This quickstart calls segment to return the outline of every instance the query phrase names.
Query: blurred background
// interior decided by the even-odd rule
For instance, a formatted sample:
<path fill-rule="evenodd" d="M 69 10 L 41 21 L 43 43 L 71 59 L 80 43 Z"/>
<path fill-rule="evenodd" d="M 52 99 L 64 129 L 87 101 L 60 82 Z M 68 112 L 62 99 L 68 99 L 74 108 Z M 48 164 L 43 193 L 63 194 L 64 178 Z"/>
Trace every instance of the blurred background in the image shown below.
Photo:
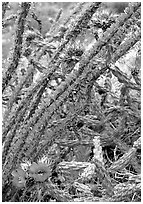
<path fill-rule="evenodd" d="M 42 34 L 44 35 L 49 31 L 50 25 L 50 18 L 55 19 L 55 18 L 61 8 L 63 10 L 62 17 L 59 22 L 59 23 L 63 22 L 61 21 L 68 16 L 71 9 L 72 10 L 77 4 L 77 2 L 35 2 L 34 4 L 33 2 L 34 10 L 34 11 L 39 19 L 42 21 Z M 7 26 L 3 29 L 2 34 L 2 52 L 3 60 L 7 58 L 9 52 L 11 47 L 12 47 L 14 37 L 16 22 L 15 24 L 15 20 L 10 20 Z M 126 2 L 104 2 L 104 8 L 109 9 L 113 12 L 119 13 L 123 12 L 124 8 L 126 7 L 128 3 Z M 10 2 L 9 5 L 9 7 L 6 13 L 5 18 L 6 18 L 13 14 L 16 15 L 18 14 L 19 8 L 19 3 L 17 2 Z M 36 28 L 38 28 L 38 25 L 36 21 L 31 18 L 29 18 L 30 20 L 31 27 Z"/>
<path fill-rule="evenodd" d="M 77 2 L 35 2 L 34 5 L 35 6 L 34 11 L 38 17 L 42 22 L 42 34 L 45 35 L 48 31 L 50 27 L 50 20 L 51 18 L 55 19 L 56 16 L 61 8 L 63 9 L 63 13 L 62 16 L 61 21 L 69 14 L 69 10 L 73 9 L 73 8 Z M 3 29 L 2 34 L 2 55 L 3 59 L 6 59 L 11 47 L 12 47 L 13 43 L 14 36 L 16 23 L 15 24 L 15 20 L 10 20 L 9 23 L 6 28 Z M 9 4 L 9 8 L 6 13 L 5 18 L 13 14 L 17 14 L 19 9 L 19 3 L 15 2 L 10 2 Z M 36 21 L 34 21 L 31 17 L 30 21 L 31 19 L 30 23 L 32 27 L 37 28 L 38 25 Z"/>

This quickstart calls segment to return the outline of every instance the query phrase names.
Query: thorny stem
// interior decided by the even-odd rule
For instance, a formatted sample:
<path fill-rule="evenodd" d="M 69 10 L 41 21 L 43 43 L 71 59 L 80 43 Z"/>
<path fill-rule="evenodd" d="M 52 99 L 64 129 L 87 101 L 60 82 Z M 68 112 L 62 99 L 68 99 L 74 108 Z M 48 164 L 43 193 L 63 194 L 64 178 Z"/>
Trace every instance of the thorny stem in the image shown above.
<path fill-rule="evenodd" d="M 16 168 L 23 156 L 31 157 L 31 161 L 39 155 L 38 148 L 39 142 L 43 134 L 46 135 L 47 125 L 48 127 L 49 122 L 57 109 L 67 100 L 69 95 L 76 86 L 91 72 L 93 75 L 92 81 L 97 80 L 107 69 L 111 70 L 114 75 L 123 83 L 127 84 L 129 88 L 140 90 L 140 87 L 132 83 L 119 71 L 117 67 L 113 68 L 109 67 L 113 64 L 127 52 L 141 37 L 140 32 L 135 32 L 135 35 L 133 35 L 118 47 L 109 61 L 102 66 L 100 70 L 96 70 L 96 66 L 91 63 L 91 61 L 95 55 L 96 56 L 106 44 L 108 44 L 110 40 L 117 32 L 120 27 L 124 25 L 124 22 L 128 20 L 132 15 L 132 11 L 131 11 L 126 14 L 121 15 L 116 24 L 112 25 L 110 29 L 106 32 L 102 39 L 95 43 L 91 49 L 83 55 L 79 64 L 79 68 L 71 73 L 69 75 L 63 83 L 57 88 L 52 97 L 49 97 L 49 101 L 45 105 L 43 102 L 41 109 L 36 111 L 32 118 L 28 121 L 24 122 L 22 120 L 22 114 L 24 115 L 26 112 L 31 100 L 32 100 L 36 94 L 36 102 L 33 101 L 30 110 L 32 115 L 32 112 L 38 104 L 44 89 L 54 72 L 57 68 L 56 60 L 57 60 L 59 55 L 71 39 L 76 37 L 86 25 L 89 20 L 98 7 L 98 3 L 92 3 L 88 8 L 84 14 L 84 11 L 80 17 L 79 16 L 77 23 L 72 27 L 74 28 L 68 30 L 62 43 L 57 50 L 57 51 L 48 66 L 49 69 L 46 73 L 43 79 L 41 79 L 39 83 L 30 90 L 26 98 L 22 101 L 15 114 L 14 120 L 12 117 L 12 123 L 8 124 L 4 130 L 5 136 L 5 145 L 3 155 L 3 164 L 4 174 L 3 181 L 5 182 L 9 179 L 12 168 Z M 22 37 L 24 30 L 24 21 L 20 20 L 21 14 L 19 18 L 22 30 L 21 32 L 17 30 L 17 38 L 18 36 L 18 32 L 21 37 L 21 40 L 18 40 L 16 44 L 13 57 L 15 56 L 17 57 L 13 67 L 14 71 L 8 68 L 9 72 L 5 78 L 4 88 L 3 91 L 7 87 L 12 76 L 18 65 L 19 60 L 21 55 L 20 49 L 22 44 Z M 107 190 L 109 195 L 113 195 L 113 187 L 108 173 L 100 163 L 95 161 L 96 169 L 97 173 L 102 180 L 103 185 Z M 47 145 L 51 145 L 57 139 L 55 135 L 50 135 L 47 139 Z M 23 11 L 28 11 L 30 7 L 30 3 L 22 3 L 23 7 Z M 123 144 L 120 140 L 116 139 L 113 134 L 112 142 L 121 145 Z M 66 199 L 61 198 L 60 194 L 60 190 L 57 195 L 61 201 L 68 201 L 69 197 Z M 133 5 L 132 9 L 136 11 L 140 5 L 139 3 Z M 126 151 L 128 147 L 124 146 L 126 147 L 121 147 Z M 107 122 L 109 118 L 105 118 L 105 122 Z M 23 14 L 25 22 L 26 15 Z M 88 122 L 85 117 L 83 121 Z M 135 164 L 134 159 L 131 163 Z M 103 137 L 101 140 L 106 141 Z M 55 189 L 50 192 L 53 193 Z M 34 91 L 32 94 L 32 89 Z M 22 124 L 22 127 L 19 125 Z"/>
<path fill-rule="evenodd" d="M 45 128 L 47 126 L 48 122 L 52 114 L 53 114 L 53 111 L 55 112 L 56 109 L 55 108 L 58 108 L 60 104 L 61 105 L 61 103 L 64 101 L 65 98 L 64 98 L 64 96 L 58 101 L 58 104 L 57 104 L 53 106 L 53 109 L 50 110 L 48 118 L 47 118 L 47 114 L 45 113 L 45 116 L 43 116 L 43 119 L 40 118 L 39 125 L 38 124 L 36 124 L 35 128 L 33 129 L 34 132 L 34 129 L 36 130 L 37 128 L 39 129 L 38 134 L 39 135 L 39 138 L 41 134 L 43 133 L 43 131 Z M 127 52 L 127 50 L 129 50 L 131 46 L 132 47 L 138 41 L 138 38 L 132 38 L 128 40 L 128 41 L 121 45 L 121 48 L 120 49 L 118 49 L 118 51 L 117 51 L 117 55 L 115 54 L 114 57 L 112 58 L 112 62 L 114 62 L 114 60 L 116 61 L 117 60 Z M 23 152 L 21 148 L 22 148 L 23 145 L 22 144 L 23 144 L 23 142 L 25 141 L 25 138 L 24 138 L 21 140 L 22 143 L 21 143 L 21 145 L 18 145 L 20 147 L 17 149 L 17 146 L 16 149 L 14 151 L 15 152 L 15 158 L 19 158 L 20 159 L 20 156 L 21 154 L 24 154 L 22 153 Z M 100 71 L 95 75 L 97 78 L 96 79 L 101 75 L 101 72 L 103 70 L 105 71 L 107 69 L 106 67 L 101 69 L 101 71 Z M 11 160 L 11 162 L 10 161 L 7 163 L 8 167 L 10 165 L 11 167 L 16 164 L 15 163 L 14 160 Z M 20 155 L 18 156 L 16 153 L 16 152 L 18 153 L 19 151 L 18 149 L 20 148 L 21 149 Z M 43 122 L 42 122 L 44 125 L 42 125 L 42 127 L 40 127 L 41 126 L 41 122 L 40 122 L 42 120 Z M 66 96 L 67 99 L 67 96 L 68 96 L 66 92 L 65 93 L 64 95 Z M 28 126 L 30 127 L 32 124 L 31 125 L 30 124 Z M 25 134 L 25 137 L 27 134 L 28 132 Z M 35 137 L 35 132 L 33 136 Z M 34 151 L 31 148 L 32 152 Z M 31 137 L 32 137 L 32 133 L 31 133 Z M 18 152 L 16 151 L 16 149 L 18 150 Z M 113 60 L 113 59 L 115 59 Z M 45 119 L 47 119 L 45 120 Z M 46 121 L 44 122 L 44 121 Z M 39 128 L 38 127 L 39 126 Z M 39 128 L 41 128 L 39 129 Z M 119 53 L 120 53 L 120 54 Z M 118 54 L 119 54 L 119 55 Z M 104 73 L 104 72 L 103 72 Z M 78 83 L 78 82 L 77 82 Z M 62 99 L 62 100 L 61 100 Z M 40 126 L 39 126 L 40 125 Z M 44 128 L 44 129 L 43 128 Z M 41 130 L 40 130 L 41 129 Z M 36 131 L 37 132 L 37 131 Z M 37 138 L 38 139 L 38 138 Z M 20 142 L 20 141 L 19 141 Z M 22 141 L 23 141 L 23 142 Z M 51 142 L 50 142 L 51 143 Z M 29 149 L 29 148 L 28 148 Z M 14 159 L 14 158 L 13 158 Z"/>
<path fill-rule="evenodd" d="M 22 48 L 23 38 L 24 28 L 26 20 L 26 18 L 28 14 L 31 4 L 32 3 L 27 3 L 25 2 L 21 4 L 21 11 L 19 15 L 19 17 L 17 23 L 17 27 L 15 35 L 15 45 L 13 53 L 12 59 L 4 75 L 2 85 L 2 89 L 3 93 L 4 91 L 8 85 L 12 77 L 12 76 L 15 72 L 19 63 L 20 58 L 22 53 Z"/>
<path fill-rule="evenodd" d="M 9 2 L 3 2 L 2 5 L 2 20 L 5 16 L 5 14 L 8 7 Z"/>
<path fill-rule="evenodd" d="M 67 39 L 63 41 L 63 42 L 57 50 L 55 54 L 52 58 L 47 68 L 47 74 L 45 74 L 41 80 L 28 91 L 26 98 L 23 99 L 20 104 L 15 113 L 15 115 L 19 114 L 20 109 L 21 111 L 21 116 L 23 117 L 25 107 L 25 104 L 28 104 L 28 101 L 32 99 L 39 88 L 44 85 L 46 86 L 48 83 L 51 77 L 56 70 L 58 65 L 57 65 L 58 63 L 56 61 L 58 59 L 59 55 L 64 48 L 67 43 L 69 42 L 70 38 L 68 37 Z M 90 4 L 86 10 L 80 15 L 75 23 L 69 30 L 66 35 L 67 36 L 71 36 L 71 40 L 72 38 L 72 33 L 78 33 L 73 35 L 74 39 L 75 37 L 75 35 L 78 35 L 83 28 L 81 25 L 86 25 L 87 21 L 89 21 L 96 10 L 100 4 L 98 3 L 93 3 L 95 4 Z M 4 136 L 9 130 L 9 127 L 13 127 L 11 126 L 14 125 L 15 121 L 15 119 L 10 118 L 7 122 L 10 124 L 5 128 L 4 132 Z M 34 66 L 35 64 L 31 58 L 31 61 Z M 19 122 L 21 120 L 19 117 Z M 56 63 L 56 65 L 55 66 L 55 61 Z M 18 120 L 16 120 L 17 122 L 18 122 Z M 85 22 L 86 19 L 86 24 Z M 49 70 L 50 68 L 51 70 Z M 52 69 L 51 68 L 52 66 Z"/>

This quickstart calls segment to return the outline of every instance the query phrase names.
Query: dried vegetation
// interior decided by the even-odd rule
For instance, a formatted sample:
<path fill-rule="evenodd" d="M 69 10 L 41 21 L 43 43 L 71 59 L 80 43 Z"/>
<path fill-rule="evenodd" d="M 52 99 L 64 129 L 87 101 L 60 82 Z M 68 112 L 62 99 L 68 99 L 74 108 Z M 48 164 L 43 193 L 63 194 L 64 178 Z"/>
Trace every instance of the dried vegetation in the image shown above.
<path fill-rule="evenodd" d="M 62 24 L 58 23 L 62 15 L 62 10 L 59 11 L 55 20 L 51 19 L 51 29 L 44 37 L 41 32 L 43 24 L 36 14 L 32 3 L 25 2 L 20 4 L 19 14 L 5 18 L 5 14 L 9 3 L 2 3 L 3 30 L 10 20 L 14 19 L 16 23 L 15 41 L 14 46 L 9 56 L 7 66 L 3 68 L 3 81 L 2 85 L 3 97 L 3 154 L 2 158 L 3 166 L 3 202 L 17 202 L 80 201 L 86 202 L 91 201 L 113 201 L 141 201 L 141 140 L 140 136 L 141 122 L 141 110 L 140 93 L 141 89 L 140 70 L 140 64 L 141 54 L 140 49 L 141 29 L 140 25 L 141 3 L 130 3 L 122 14 L 117 14 L 107 11 L 102 2 L 79 3 Z M 30 16 L 37 22 L 38 29 L 30 28 L 29 21 Z M 134 56 L 134 64 L 127 66 L 127 55 L 130 61 Z"/>

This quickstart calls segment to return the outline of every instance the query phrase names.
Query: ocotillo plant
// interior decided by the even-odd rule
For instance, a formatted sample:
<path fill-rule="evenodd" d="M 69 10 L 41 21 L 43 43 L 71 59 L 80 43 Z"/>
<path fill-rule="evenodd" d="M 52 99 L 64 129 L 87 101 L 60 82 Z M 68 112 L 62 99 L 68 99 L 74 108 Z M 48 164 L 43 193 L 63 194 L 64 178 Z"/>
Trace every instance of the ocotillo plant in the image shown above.
<path fill-rule="evenodd" d="M 51 25 L 45 36 L 42 32 L 42 22 L 35 10 L 35 3 L 20 3 L 18 15 L 7 17 L 6 13 L 9 3 L 2 3 L 3 14 L 3 29 L 7 28 L 7 22 L 14 18 L 16 26 L 13 48 L 8 59 L 8 63 L 4 69 L 2 86 L 3 94 L 3 135 L 2 139 L 3 145 L 2 159 L 3 165 L 3 201 L 16 202 L 72 201 L 140 201 L 141 187 L 140 174 L 141 170 L 140 157 L 141 148 L 140 133 L 141 120 L 140 115 L 140 93 L 141 89 L 140 76 L 140 63 L 141 55 L 140 51 L 141 29 L 140 21 L 141 13 L 141 2 L 125 4 L 126 8 L 120 12 L 109 10 L 106 4 L 99 2 L 81 2 L 72 10 L 67 18 L 63 18 L 62 8 L 54 19 L 50 19 Z M 30 18 L 37 22 L 37 29 L 30 24 Z M 127 56 L 129 61 L 133 59 L 134 64 L 129 66 L 126 60 Z"/>

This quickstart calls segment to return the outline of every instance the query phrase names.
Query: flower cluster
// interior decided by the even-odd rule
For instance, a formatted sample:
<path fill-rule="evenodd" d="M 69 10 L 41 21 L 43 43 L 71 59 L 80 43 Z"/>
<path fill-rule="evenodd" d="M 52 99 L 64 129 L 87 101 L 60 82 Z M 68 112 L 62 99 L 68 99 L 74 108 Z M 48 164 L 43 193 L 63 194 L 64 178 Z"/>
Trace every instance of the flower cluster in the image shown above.
<path fill-rule="evenodd" d="M 13 179 L 12 181 L 13 185 L 17 187 L 17 188 L 21 188 L 26 187 L 26 180 L 30 178 L 29 177 L 34 179 L 37 182 L 43 182 L 50 177 L 51 173 L 49 166 L 46 164 L 41 162 L 37 163 L 33 162 L 30 166 L 28 170 L 26 171 L 25 171 L 21 168 L 20 167 L 12 172 Z"/>

